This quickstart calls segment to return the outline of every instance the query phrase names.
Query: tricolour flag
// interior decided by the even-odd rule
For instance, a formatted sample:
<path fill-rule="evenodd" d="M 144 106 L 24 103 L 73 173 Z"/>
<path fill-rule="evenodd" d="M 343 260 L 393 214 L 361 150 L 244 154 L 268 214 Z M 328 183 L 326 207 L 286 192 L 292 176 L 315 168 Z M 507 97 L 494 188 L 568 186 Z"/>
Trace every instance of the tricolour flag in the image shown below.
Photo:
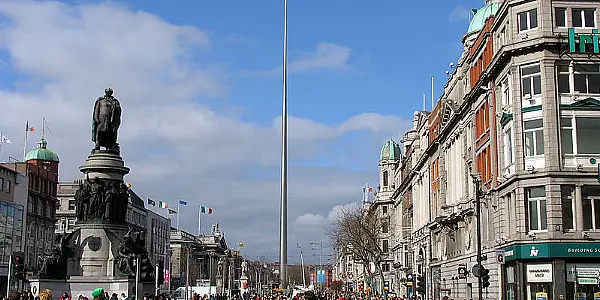
<path fill-rule="evenodd" d="M 148 197 L 147 202 L 148 204 L 152 206 L 156 206 L 156 202 L 153 200 L 149 198 Z"/>
<path fill-rule="evenodd" d="M 168 213 L 171 214 L 177 214 L 177 211 L 172 209 L 168 209 Z"/>
<path fill-rule="evenodd" d="M 168 207 L 168 203 L 160 201 L 159 202 L 159 207 L 163 209 L 169 208 Z"/>
<path fill-rule="evenodd" d="M 29 132 L 33 132 L 31 133 L 35 132 L 35 131 L 34 127 L 30 127 L 28 123 L 28 120 L 26 123 L 26 130 L 24 131 Z"/>
<path fill-rule="evenodd" d="M 241 242 L 239 243 L 238 244 L 239 247 L 244 247 L 244 243 Z"/>
<path fill-rule="evenodd" d="M 179 200 L 179 204 L 181 205 L 185 205 L 183 206 L 187 205 L 187 202 L 183 200 Z"/>
<path fill-rule="evenodd" d="M 200 212 L 204 214 L 212 214 L 213 210 L 213 209 L 208 207 L 202 206 L 200 206 Z"/>
<path fill-rule="evenodd" d="M 3 143 L 10 144 L 11 142 L 11 140 L 5 136 L 1 136 L 1 142 Z"/>

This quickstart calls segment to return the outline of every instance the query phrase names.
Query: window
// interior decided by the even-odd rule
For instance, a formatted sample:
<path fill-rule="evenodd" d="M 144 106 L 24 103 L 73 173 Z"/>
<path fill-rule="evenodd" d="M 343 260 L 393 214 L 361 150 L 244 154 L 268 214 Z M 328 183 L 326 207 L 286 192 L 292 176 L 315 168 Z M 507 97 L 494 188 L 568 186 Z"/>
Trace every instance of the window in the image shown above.
<path fill-rule="evenodd" d="M 596 230 L 600 229 L 600 187 L 594 186 L 582 186 L 583 204 L 583 224 L 584 230 Z"/>
<path fill-rule="evenodd" d="M 518 13 L 518 20 L 519 32 L 521 32 L 537 28 L 537 9 L 533 9 L 525 12 Z"/>
<path fill-rule="evenodd" d="M 532 231 L 547 230 L 547 218 L 546 207 L 545 188 L 542 186 L 538 187 L 532 187 L 526 189 L 526 193 L 528 201 L 529 230 Z"/>
<path fill-rule="evenodd" d="M 389 224 L 387 222 L 383 222 L 382 225 L 382 233 L 388 233 L 389 231 Z"/>
<path fill-rule="evenodd" d="M 5 187 L 6 193 L 10 194 L 11 192 L 11 186 L 12 182 L 10 180 L 6 180 L 5 183 Z"/>
<path fill-rule="evenodd" d="M 383 253 L 388 253 L 389 251 L 389 241 L 387 240 L 383 240 L 382 245 L 382 249 Z"/>
<path fill-rule="evenodd" d="M 389 172 L 385 171 L 383 173 L 383 186 L 388 186 L 388 173 Z"/>
<path fill-rule="evenodd" d="M 505 129 L 504 134 L 504 164 L 505 168 L 506 168 L 514 164 L 513 143 L 512 126 L 511 128 L 510 126 Z"/>
<path fill-rule="evenodd" d="M 598 128 L 600 128 L 600 118 L 578 117 L 576 119 L 577 143 L 577 154 L 598 154 L 600 151 L 600 141 L 597 137 L 598 133 Z"/>
<path fill-rule="evenodd" d="M 3 191 L 4 183 L 4 179 L 2 178 L 0 178 L 0 192 Z"/>
<path fill-rule="evenodd" d="M 68 200 L 68 210 L 75 210 L 76 207 L 75 200 Z"/>
<path fill-rule="evenodd" d="M 572 23 L 573 27 L 586 28 L 595 28 L 595 8 L 572 8 L 571 12 L 572 14 Z"/>
<path fill-rule="evenodd" d="M 566 8 L 562 7 L 555 7 L 555 26 L 558 27 L 566 27 Z"/>
<path fill-rule="evenodd" d="M 558 64 L 558 85 L 559 93 L 568 94 L 576 93 L 591 94 L 600 94 L 600 64 L 576 64 L 572 63 L 572 68 L 566 63 Z"/>
<path fill-rule="evenodd" d="M 511 106 L 512 102 L 510 90 L 510 74 L 506 76 L 506 77 L 502 82 L 501 86 L 502 92 L 502 104 L 506 106 Z"/>
<path fill-rule="evenodd" d="M 570 118 L 561 118 L 561 132 L 560 130 L 561 138 L 561 150 L 562 154 L 572 154 L 574 153 L 573 148 L 573 132 L 572 119 Z"/>
<path fill-rule="evenodd" d="M 542 155 L 544 154 L 544 144 L 543 127 L 543 123 L 542 119 L 537 119 L 533 120 L 524 121 L 525 148 L 525 157 L 531 156 Z"/>
<path fill-rule="evenodd" d="M 382 213 L 383 215 L 387 215 L 388 213 L 388 207 L 386 206 L 382 206 Z"/>
<path fill-rule="evenodd" d="M 522 91 L 522 95 L 524 98 L 528 98 L 536 96 L 541 95 L 541 80 L 540 65 L 534 65 L 526 66 L 521 68 Z"/>
<path fill-rule="evenodd" d="M 389 272 L 390 270 L 390 265 L 387 263 L 383 263 L 382 266 L 382 271 L 385 272 Z"/>
<path fill-rule="evenodd" d="M 565 185 L 561 187 L 561 192 L 562 220 L 563 230 L 570 230 L 574 229 L 574 212 L 573 207 L 574 207 L 573 203 L 574 199 L 573 194 L 574 190 L 574 186 Z"/>
<path fill-rule="evenodd" d="M 499 37 L 499 48 L 507 44 L 506 28 L 504 27 L 503 27 L 500 32 Z"/>

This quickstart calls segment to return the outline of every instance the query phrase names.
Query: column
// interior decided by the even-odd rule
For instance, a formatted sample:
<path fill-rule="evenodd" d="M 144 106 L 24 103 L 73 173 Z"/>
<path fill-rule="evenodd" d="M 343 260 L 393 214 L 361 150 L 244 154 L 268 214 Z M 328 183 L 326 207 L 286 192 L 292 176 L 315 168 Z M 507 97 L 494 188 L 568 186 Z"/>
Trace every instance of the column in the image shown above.
<path fill-rule="evenodd" d="M 575 210 L 576 228 L 575 226 L 576 231 L 583 231 L 583 204 L 582 189 L 582 185 L 576 185 L 575 188 Z"/>

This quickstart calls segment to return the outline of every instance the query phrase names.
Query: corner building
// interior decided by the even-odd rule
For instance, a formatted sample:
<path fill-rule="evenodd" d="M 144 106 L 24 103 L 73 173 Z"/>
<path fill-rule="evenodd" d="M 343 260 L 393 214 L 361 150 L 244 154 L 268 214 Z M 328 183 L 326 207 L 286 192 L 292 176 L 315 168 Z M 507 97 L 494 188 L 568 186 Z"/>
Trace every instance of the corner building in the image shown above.
<path fill-rule="evenodd" d="M 465 49 L 449 76 L 442 95 L 431 112 L 416 112 L 413 128 L 404 135 L 399 184 L 393 195 L 398 219 L 394 224 L 402 224 L 395 251 L 395 271 L 401 284 L 398 289 L 414 294 L 410 278 L 418 274 L 425 277 L 424 299 L 440 299 L 444 296 L 457 299 L 477 299 L 478 283 L 471 270 L 476 263 L 476 224 L 474 175 L 479 174 L 482 180 L 481 233 L 485 267 L 490 270 L 490 286 L 484 290 L 484 299 L 572 299 L 584 297 L 590 300 L 600 289 L 600 185 L 598 181 L 598 163 L 600 159 L 600 140 L 596 138 L 600 125 L 600 60 L 597 30 L 600 19 L 600 1 L 505 0 L 488 2 L 475 14 L 463 39 Z M 504 254 L 504 263 L 496 262 L 497 254 Z M 409 235 L 404 226 L 411 226 Z"/>

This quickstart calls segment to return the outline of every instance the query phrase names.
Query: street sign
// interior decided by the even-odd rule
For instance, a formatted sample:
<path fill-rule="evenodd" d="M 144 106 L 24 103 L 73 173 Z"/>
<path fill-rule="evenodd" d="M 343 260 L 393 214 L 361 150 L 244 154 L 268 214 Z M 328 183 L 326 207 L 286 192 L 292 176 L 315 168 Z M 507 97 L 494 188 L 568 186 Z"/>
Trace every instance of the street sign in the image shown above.
<path fill-rule="evenodd" d="M 496 262 L 500 264 L 504 264 L 505 262 L 505 251 L 503 250 L 496 250 L 495 254 L 496 260 Z"/>
<path fill-rule="evenodd" d="M 600 272 L 599 270 L 591 269 L 577 269 L 577 276 L 580 277 L 592 277 L 590 278 L 598 277 L 600 276 Z"/>
<path fill-rule="evenodd" d="M 579 285 L 596 285 L 599 283 L 598 278 L 578 278 L 577 280 Z"/>

